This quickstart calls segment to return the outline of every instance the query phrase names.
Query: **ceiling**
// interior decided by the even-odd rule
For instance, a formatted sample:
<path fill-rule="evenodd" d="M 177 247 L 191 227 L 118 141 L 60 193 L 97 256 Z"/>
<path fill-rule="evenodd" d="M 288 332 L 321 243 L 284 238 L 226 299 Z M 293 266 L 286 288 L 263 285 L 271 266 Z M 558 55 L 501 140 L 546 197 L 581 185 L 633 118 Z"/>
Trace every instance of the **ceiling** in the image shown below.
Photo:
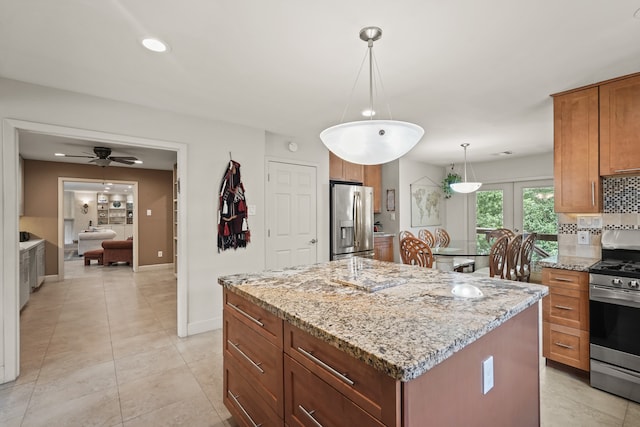
<path fill-rule="evenodd" d="M 552 151 L 552 102 L 549 94 L 640 71 L 640 19 L 634 18 L 640 0 L 458 0 L 447 2 L 436 0 L 327 0 L 309 3 L 295 0 L 193 0 L 186 2 L 147 0 L 123 1 L 57 0 L 0 0 L 0 76 L 139 104 L 155 108 L 246 125 L 289 136 L 301 143 L 321 143 L 317 135 L 326 127 L 339 123 L 348 103 L 345 121 L 360 120 L 359 112 L 368 102 L 365 70 L 349 104 L 349 96 L 367 47 L 358 37 L 359 29 L 373 24 L 383 29 L 382 39 L 375 43 L 374 49 L 385 92 L 376 98 L 389 106 L 394 119 L 415 122 L 426 130 L 424 139 L 408 156 L 428 163 L 444 165 L 462 159 L 461 142 L 471 143 L 467 156 L 471 162 L 495 159 L 497 153 L 511 150 L 516 157 Z M 170 52 L 160 55 L 144 50 L 139 42 L 145 36 L 159 37 L 170 45 Z"/>

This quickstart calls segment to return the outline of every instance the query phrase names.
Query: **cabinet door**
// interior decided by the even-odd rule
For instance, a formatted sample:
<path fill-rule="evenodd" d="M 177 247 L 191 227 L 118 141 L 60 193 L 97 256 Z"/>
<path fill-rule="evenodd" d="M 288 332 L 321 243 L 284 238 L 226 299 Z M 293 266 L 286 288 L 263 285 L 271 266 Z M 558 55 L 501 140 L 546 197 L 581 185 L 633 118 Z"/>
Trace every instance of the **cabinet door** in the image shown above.
<path fill-rule="evenodd" d="M 344 180 L 343 173 L 343 160 L 330 151 L 329 154 L 329 173 L 330 179 L 335 180 Z"/>
<path fill-rule="evenodd" d="M 383 237 L 374 237 L 374 257 L 376 260 L 392 262 L 394 261 L 393 244 L 393 237 L 389 236 Z"/>
<path fill-rule="evenodd" d="M 602 202 L 599 163 L 598 88 L 594 87 L 554 97 L 554 175 L 555 197 L 555 211 L 569 213 L 596 213 L 601 211 Z"/>
<path fill-rule="evenodd" d="M 611 82 L 600 86 L 600 174 L 604 176 L 620 174 L 638 174 L 640 170 L 640 152 L 638 138 L 640 134 L 640 75 L 630 78 Z"/>
<path fill-rule="evenodd" d="M 364 168 L 364 185 L 369 186 L 373 188 L 373 203 L 374 213 L 380 213 L 382 210 L 382 176 L 381 165 L 365 165 Z"/>
<path fill-rule="evenodd" d="M 362 183 L 364 180 L 364 165 L 356 164 L 345 161 L 343 161 L 343 176 L 346 181 Z"/>

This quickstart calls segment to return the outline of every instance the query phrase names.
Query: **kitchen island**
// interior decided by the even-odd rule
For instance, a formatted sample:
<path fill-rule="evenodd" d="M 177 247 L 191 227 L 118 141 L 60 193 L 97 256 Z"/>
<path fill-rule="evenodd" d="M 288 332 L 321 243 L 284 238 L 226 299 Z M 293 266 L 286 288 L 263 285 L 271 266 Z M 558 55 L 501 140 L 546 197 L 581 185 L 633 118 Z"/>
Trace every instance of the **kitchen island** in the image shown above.
<path fill-rule="evenodd" d="M 538 302 L 549 291 L 543 286 L 357 258 L 284 270 L 220 277 L 219 282 L 224 288 L 224 352 L 225 404 L 240 425 L 345 425 L 405 426 L 448 425 L 539 425 L 539 387 Z M 454 289 L 471 298 L 452 294 Z M 473 295 L 478 289 L 482 296 Z"/>

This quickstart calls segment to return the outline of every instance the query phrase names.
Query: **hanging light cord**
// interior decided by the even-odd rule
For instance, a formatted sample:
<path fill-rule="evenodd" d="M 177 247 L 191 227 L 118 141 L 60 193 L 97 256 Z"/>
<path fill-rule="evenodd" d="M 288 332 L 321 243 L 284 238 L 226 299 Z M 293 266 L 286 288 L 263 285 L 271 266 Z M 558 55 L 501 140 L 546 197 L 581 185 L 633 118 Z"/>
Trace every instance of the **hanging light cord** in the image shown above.
<path fill-rule="evenodd" d="M 350 106 L 357 83 L 362 72 L 363 67 L 366 60 L 368 56 L 368 51 L 366 51 L 364 56 L 363 57 L 360 67 L 353 85 L 349 96 L 347 104 L 343 112 L 339 123 L 343 123 L 346 113 L 348 110 Z"/>

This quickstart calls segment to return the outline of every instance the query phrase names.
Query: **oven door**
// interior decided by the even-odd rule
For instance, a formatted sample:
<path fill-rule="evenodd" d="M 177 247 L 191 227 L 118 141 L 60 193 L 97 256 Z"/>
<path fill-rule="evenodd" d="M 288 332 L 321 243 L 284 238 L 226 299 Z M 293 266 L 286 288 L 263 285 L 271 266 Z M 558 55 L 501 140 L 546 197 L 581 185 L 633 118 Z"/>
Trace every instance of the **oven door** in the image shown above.
<path fill-rule="evenodd" d="M 640 357 L 640 309 L 640 292 L 634 291 L 607 288 L 592 284 L 590 284 L 590 344 Z M 592 354 L 592 359 L 596 355 Z"/>

